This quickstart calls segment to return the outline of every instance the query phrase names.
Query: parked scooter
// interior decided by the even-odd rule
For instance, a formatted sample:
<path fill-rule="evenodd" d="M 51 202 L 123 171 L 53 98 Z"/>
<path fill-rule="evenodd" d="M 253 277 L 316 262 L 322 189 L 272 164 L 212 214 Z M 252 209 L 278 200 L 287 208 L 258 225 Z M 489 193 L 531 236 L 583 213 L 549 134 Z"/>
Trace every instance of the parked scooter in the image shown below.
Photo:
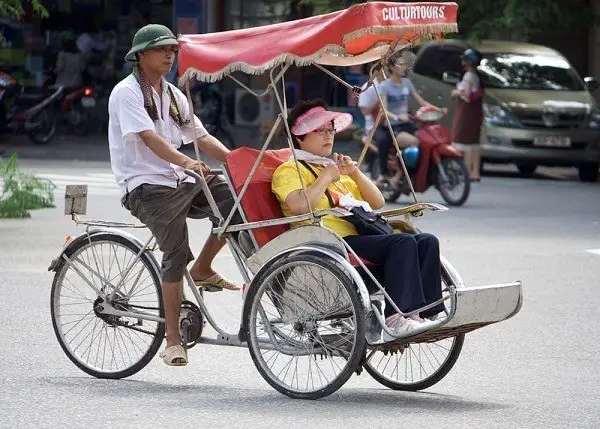
<path fill-rule="evenodd" d="M 438 123 L 446 112 L 425 105 L 410 117 L 419 127 L 416 133 L 420 146 L 406 148 L 401 152 L 415 192 L 424 192 L 431 186 L 435 186 L 440 192 L 444 200 L 450 205 L 459 206 L 465 203 L 470 193 L 470 185 L 469 174 L 461 152 L 451 145 L 451 136 L 447 128 Z M 399 184 L 385 182 L 379 186 L 387 202 L 393 202 L 402 194 L 410 195 L 410 188 L 407 180 L 401 180 Z M 392 178 L 401 170 L 400 161 L 393 146 L 388 156 L 388 168 Z M 379 168 L 376 158 L 371 163 L 371 177 L 377 177 Z"/>
<path fill-rule="evenodd" d="M 34 88 L 26 90 L 8 74 L 0 71 L 0 100 L 2 116 L 0 116 L 0 126 L 11 132 L 25 132 L 33 143 L 40 144 L 49 143 L 55 135 L 56 129 L 57 116 L 53 106 L 62 94 L 64 88 L 58 87 L 51 90 Z"/>

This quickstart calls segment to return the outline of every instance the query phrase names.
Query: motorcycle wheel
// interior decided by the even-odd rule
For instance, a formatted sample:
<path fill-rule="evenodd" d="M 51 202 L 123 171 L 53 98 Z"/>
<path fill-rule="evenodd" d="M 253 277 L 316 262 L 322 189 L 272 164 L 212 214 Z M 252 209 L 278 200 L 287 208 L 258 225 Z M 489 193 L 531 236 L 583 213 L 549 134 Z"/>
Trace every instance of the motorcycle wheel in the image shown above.
<path fill-rule="evenodd" d="M 437 186 L 443 198 L 449 205 L 456 206 L 460 206 L 465 203 L 470 193 L 470 182 L 468 169 L 463 159 L 457 158 L 442 158 L 441 165 L 449 182 L 445 183 L 441 175 L 437 174 Z"/>
<path fill-rule="evenodd" d="M 89 130 L 90 120 L 90 116 L 89 111 L 82 106 L 81 102 L 78 101 L 73 104 L 69 113 L 69 124 L 72 128 L 72 131 L 76 134 L 80 136 L 84 136 L 88 134 Z"/>
<path fill-rule="evenodd" d="M 46 144 L 50 142 L 54 136 L 56 131 L 56 115 L 52 108 L 45 108 L 30 120 L 33 122 L 38 122 L 40 126 L 33 130 L 28 132 L 28 136 L 31 141 L 36 144 Z"/>

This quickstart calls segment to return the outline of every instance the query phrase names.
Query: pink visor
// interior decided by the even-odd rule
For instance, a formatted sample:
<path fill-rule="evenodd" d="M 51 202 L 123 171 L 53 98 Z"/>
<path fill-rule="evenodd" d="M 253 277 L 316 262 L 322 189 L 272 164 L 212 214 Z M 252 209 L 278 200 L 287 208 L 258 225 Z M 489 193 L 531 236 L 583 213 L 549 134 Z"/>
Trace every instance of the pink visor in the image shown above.
<path fill-rule="evenodd" d="M 290 131 L 294 135 L 299 136 L 307 134 L 316 130 L 327 124 L 332 122 L 335 132 L 337 133 L 345 129 L 351 125 L 353 121 L 353 118 L 351 114 L 347 113 L 328 111 L 323 107 L 319 106 L 311 109 L 306 112 L 297 119 Z"/>

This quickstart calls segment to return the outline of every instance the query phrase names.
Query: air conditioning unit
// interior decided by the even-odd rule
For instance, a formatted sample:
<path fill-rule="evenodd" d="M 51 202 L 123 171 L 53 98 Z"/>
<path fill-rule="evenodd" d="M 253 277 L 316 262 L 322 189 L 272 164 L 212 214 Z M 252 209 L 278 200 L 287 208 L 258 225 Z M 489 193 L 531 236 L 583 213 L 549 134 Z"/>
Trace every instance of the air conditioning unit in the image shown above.
<path fill-rule="evenodd" d="M 235 125 L 248 125 L 257 126 L 263 121 L 267 121 L 275 119 L 276 115 L 276 99 L 272 92 L 270 92 L 260 97 L 254 95 L 241 88 L 237 88 L 235 92 Z M 260 94 L 261 90 L 252 90 Z"/>

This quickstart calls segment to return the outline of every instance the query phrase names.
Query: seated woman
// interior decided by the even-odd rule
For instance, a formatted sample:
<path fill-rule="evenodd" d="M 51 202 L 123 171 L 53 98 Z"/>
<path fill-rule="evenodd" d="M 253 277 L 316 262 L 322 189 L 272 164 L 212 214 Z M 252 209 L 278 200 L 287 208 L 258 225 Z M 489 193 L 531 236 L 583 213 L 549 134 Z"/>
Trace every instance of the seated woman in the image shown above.
<path fill-rule="evenodd" d="M 351 199 L 368 203 L 374 210 L 384 206 L 384 197 L 371 180 L 360 171 L 348 156 L 336 154 L 330 159 L 333 150 L 334 134 L 348 127 L 352 122 L 351 114 L 326 111 L 326 104 L 320 100 L 300 102 L 290 113 L 288 122 L 294 141 L 296 156 L 301 161 L 300 171 L 312 209 L 316 211 L 329 208 L 330 200 Z M 383 284 L 388 294 L 401 311 L 405 313 L 413 311 L 441 298 L 441 271 L 438 239 L 430 234 L 419 234 L 395 233 L 391 235 L 359 235 L 353 224 L 343 219 L 328 215 L 323 218 L 323 225 L 339 234 L 359 256 L 383 268 L 385 278 Z M 272 190 L 278 199 L 286 216 L 303 214 L 309 211 L 295 162 L 291 159 L 277 168 L 273 175 Z M 423 320 L 445 310 L 442 303 L 433 308 L 406 318 L 397 314 L 390 304 L 385 306 L 386 325 L 396 334 L 405 333 L 428 321 Z M 303 223 L 298 221 L 292 227 Z"/>

